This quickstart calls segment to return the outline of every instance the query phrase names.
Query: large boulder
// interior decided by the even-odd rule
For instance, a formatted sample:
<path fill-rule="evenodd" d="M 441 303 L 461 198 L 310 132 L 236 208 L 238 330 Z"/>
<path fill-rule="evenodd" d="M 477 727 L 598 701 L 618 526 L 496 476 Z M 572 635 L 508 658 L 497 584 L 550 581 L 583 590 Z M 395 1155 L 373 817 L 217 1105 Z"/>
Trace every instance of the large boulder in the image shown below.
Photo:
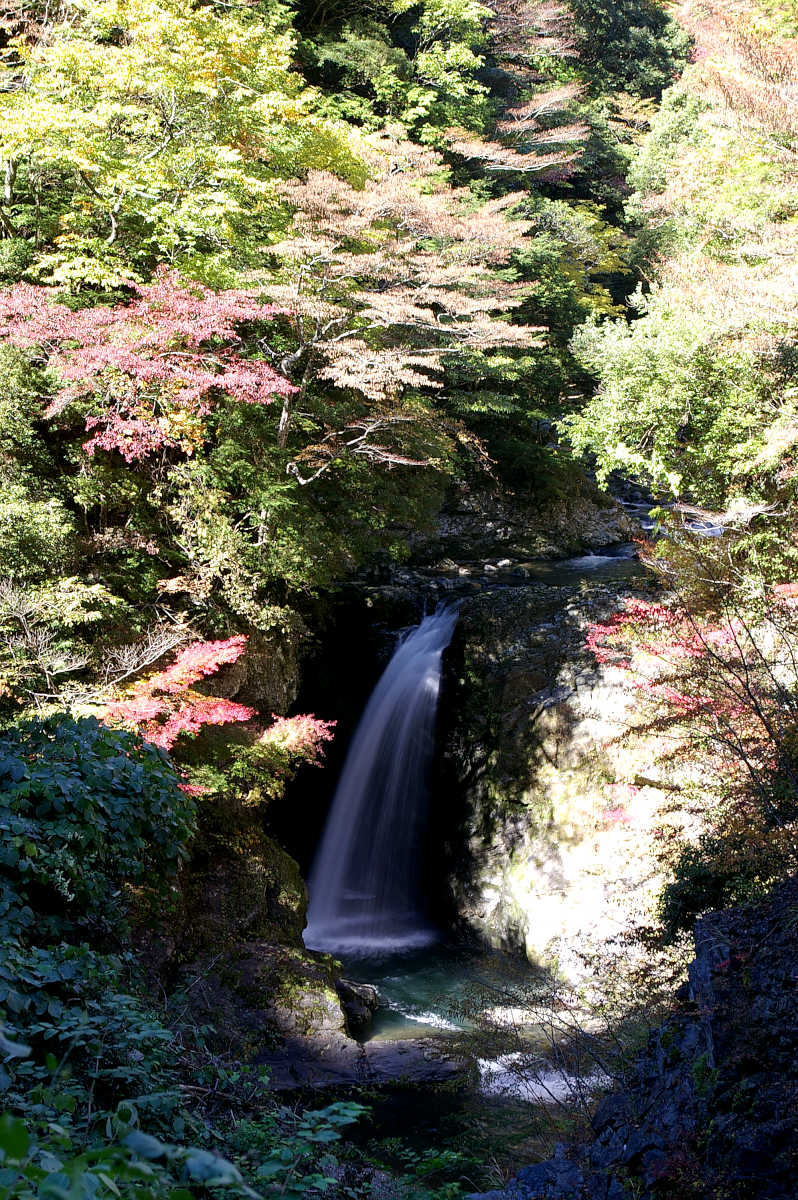
<path fill-rule="evenodd" d="M 250 942 L 256 939 L 292 946 L 302 946 L 302 934 L 306 921 L 307 891 L 296 861 L 265 833 L 252 831 L 248 845 L 239 853 L 221 853 L 195 863 L 188 872 L 183 891 L 183 919 L 180 940 L 182 956 L 227 948 L 241 942 Z"/>
<path fill-rule="evenodd" d="M 645 917 L 659 885 L 657 826 L 684 820 L 673 806 L 664 811 L 674 780 L 664 776 L 654 740 L 642 734 L 631 740 L 624 735 L 640 722 L 639 695 L 617 668 L 599 667 L 584 645 L 589 623 L 606 620 L 634 587 L 583 583 L 566 586 L 531 584 L 465 598 L 451 653 L 441 721 L 443 756 L 436 792 L 445 797 L 451 903 L 462 924 L 492 945 L 525 952 L 530 961 L 556 967 L 573 980 L 582 968 L 574 948 L 600 944 L 615 936 L 621 928 Z"/>

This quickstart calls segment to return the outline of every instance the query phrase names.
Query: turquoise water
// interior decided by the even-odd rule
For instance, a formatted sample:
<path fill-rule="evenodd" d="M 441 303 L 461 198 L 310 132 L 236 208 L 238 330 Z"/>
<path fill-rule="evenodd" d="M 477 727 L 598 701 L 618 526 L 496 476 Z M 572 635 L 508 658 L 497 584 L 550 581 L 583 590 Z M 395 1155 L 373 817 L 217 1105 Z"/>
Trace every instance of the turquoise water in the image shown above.
<path fill-rule="evenodd" d="M 357 957 L 343 960 L 347 978 L 374 985 L 380 994 L 380 1005 L 366 1037 L 387 1040 L 410 1038 L 452 1036 L 473 1030 L 476 1026 L 475 1019 L 485 1009 L 517 1004 L 520 995 L 534 991 L 542 976 L 528 964 L 512 956 L 440 943 L 414 951 L 381 957 Z"/>

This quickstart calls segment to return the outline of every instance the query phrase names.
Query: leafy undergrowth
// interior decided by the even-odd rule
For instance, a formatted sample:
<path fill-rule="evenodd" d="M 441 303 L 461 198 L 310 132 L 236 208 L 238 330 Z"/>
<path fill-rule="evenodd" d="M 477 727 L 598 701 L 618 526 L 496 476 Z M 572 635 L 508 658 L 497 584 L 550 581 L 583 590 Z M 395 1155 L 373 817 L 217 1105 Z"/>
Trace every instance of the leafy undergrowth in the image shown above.
<path fill-rule="evenodd" d="M 0 827 L 4 836 L 0 870 L 0 1008 L 2 1015 L 0 1094 L 6 1114 L 0 1121 L 0 1197 L 107 1198 L 123 1196 L 179 1200 L 222 1187 L 232 1196 L 367 1194 L 379 1176 L 381 1193 L 397 1197 L 436 1192 L 436 1172 L 457 1170 L 457 1159 L 402 1161 L 392 1176 L 374 1164 L 373 1155 L 343 1149 L 342 1135 L 367 1112 L 355 1099 L 292 1110 L 270 1091 L 268 1073 L 213 1052 L 213 1028 L 190 1025 L 142 976 L 140 963 L 127 948 L 133 927 L 158 911 L 161 920 L 175 914 L 184 861 L 196 828 L 196 801 L 182 787 L 180 773 L 162 750 L 130 732 L 108 728 L 92 718 L 51 717 L 0 733 Z"/>
<path fill-rule="evenodd" d="M 162 925 L 177 921 L 183 868 L 197 830 L 199 802 L 163 749 L 132 732 L 108 727 L 95 720 L 54 716 L 0 733 L 0 825 L 3 831 L 0 979 L 2 1119 L 0 1123 L 0 1198 L 189 1200 L 223 1188 L 226 1195 L 248 1198 L 329 1194 L 353 1200 L 368 1196 L 448 1199 L 507 1180 L 520 1161 L 545 1155 L 563 1132 L 572 1133 L 585 1111 L 504 1101 L 487 1103 L 475 1094 L 443 1088 L 352 1093 L 329 1104 L 305 1095 L 290 1107 L 271 1090 L 268 1072 L 245 1061 L 245 1047 L 219 1049 L 216 1027 L 195 1023 L 178 993 L 170 997 L 153 969 L 145 979 L 142 960 L 128 949 L 136 929 L 156 915 Z M 246 788 L 241 760 L 230 785 Z"/>

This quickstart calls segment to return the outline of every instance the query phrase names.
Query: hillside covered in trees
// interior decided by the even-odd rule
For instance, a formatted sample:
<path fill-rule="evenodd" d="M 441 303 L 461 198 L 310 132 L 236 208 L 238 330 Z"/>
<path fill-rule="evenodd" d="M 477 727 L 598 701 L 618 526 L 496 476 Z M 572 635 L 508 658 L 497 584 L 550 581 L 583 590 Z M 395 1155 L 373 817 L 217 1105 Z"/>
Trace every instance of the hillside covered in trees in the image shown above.
<path fill-rule="evenodd" d="M 377 579 L 391 603 L 425 571 L 467 587 L 479 549 L 458 572 L 452 528 L 521 541 L 515 583 L 543 560 L 588 555 L 631 529 L 646 582 L 584 609 L 579 669 L 621 681 L 657 748 L 677 781 L 668 794 L 691 818 L 660 837 L 658 901 L 629 958 L 680 978 L 692 923 L 708 911 L 760 898 L 798 866 L 798 543 L 795 530 L 798 469 L 798 18 L 787 0 L 99 0 L 0 0 L 0 1093 L 0 1197 L 187 1199 L 209 1195 L 455 1198 L 488 1186 L 490 1174 L 448 1149 L 347 1141 L 371 1097 L 349 1089 L 286 1101 L 272 1084 L 266 1054 L 286 1031 L 283 1010 L 341 1022 L 339 968 L 301 946 L 307 894 L 298 866 L 279 842 L 335 747 L 367 651 L 356 644 L 321 668 L 347 596 Z M 678 1172 L 629 1195 L 737 1197 L 759 1194 L 709 1168 L 693 1193 Z M 639 792 L 649 777 L 631 765 L 607 786 Z M 487 751 L 490 804 L 504 814 L 513 785 L 494 783 Z M 631 498 L 651 519 L 632 525 L 618 504 Z M 481 665 L 488 681 L 516 630 Z M 215 963 L 233 945 L 235 987 Z M 466 650 L 453 696 L 480 654 Z"/>

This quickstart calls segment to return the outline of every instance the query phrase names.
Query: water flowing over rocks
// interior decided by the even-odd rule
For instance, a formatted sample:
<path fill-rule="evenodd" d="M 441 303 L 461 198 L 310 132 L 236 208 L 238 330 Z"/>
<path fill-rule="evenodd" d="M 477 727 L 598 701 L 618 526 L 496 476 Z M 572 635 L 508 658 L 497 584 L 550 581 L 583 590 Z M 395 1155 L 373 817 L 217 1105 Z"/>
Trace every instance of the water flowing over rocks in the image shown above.
<path fill-rule="evenodd" d="M 448 909 L 457 924 L 496 946 L 524 950 L 530 959 L 569 968 L 568 950 L 585 913 L 606 937 L 651 874 L 650 864 L 634 856 L 635 866 L 616 879 L 594 869 L 596 837 L 623 853 L 639 826 L 602 827 L 603 784 L 613 771 L 595 750 L 595 741 L 625 718 L 628 697 L 616 681 L 599 673 L 582 648 L 586 623 L 608 615 L 632 586 L 629 559 L 601 557 L 601 566 L 618 564 L 618 580 L 588 582 L 595 563 L 576 561 L 562 586 L 553 563 L 545 583 L 528 581 L 540 560 L 521 571 L 511 555 L 542 553 L 534 521 L 510 498 L 461 497 L 441 522 L 442 541 L 433 549 L 493 555 L 495 574 L 475 582 L 454 557 L 430 566 L 426 550 L 407 568 L 380 572 L 341 588 L 328 600 L 326 638 L 352 649 L 345 629 L 364 639 L 364 654 L 383 667 L 396 647 L 395 630 L 415 624 L 443 597 L 459 603 L 461 629 L 446 656 L 445 711 L 438 730 L 443 759 L 432 783 L 444 800 L 447 880 L 438 862 L 434 887 L 448 894 Z M 171 950 L 195 1020 L 216 1025 L 218 1037 L 269 1068 L 274 1087 L 289 1088 L 403 1080 L 438 1081 L 453 1078 L 464 1066 L 436 1047 L 430 1038 L 360 1043 L 378 999 L 372 988 L 344 978 L 336 960 L 302 946 L 307 896 L 296 862 L 245 813 L 220 810 L 206 860 L 195 856 L 185 887 L 185 920 Z M 253 703 L 265 711 L 286 711 L 298 694 L 307 629 L 297 627 L 267 636 L 252 635 L 246 656 L 213 680 L 216 692 Z M 632 525 L 617 505 L 571 499 L 552 550 L 598 548 L 629 534 Z M 441 809 L 436 795 L 431 836 L 440 846 Z M 326 669 L 337 690 L 340 676 L 333 657 Z M 656 790 L 645 800 L 652 809 L 660 798 Z M 639 801 L 635 821 L 647 819 Z"/>
<path fill-rule="evenodd" d="M 306 946 L 338 952 L 350 948 L 370 950 L 414 946 L 435 939 L 424 918 L 421 877 L 417 869 L 427 821 L 427 767 L 434 743 L 435 720 L 441 676 L 441 659 L 457 620 L 456 610 L 442 606 L 433 614 L 425 616 L 417 627 L 401 638 L 366 707 L 351 744 L 330 811 L 311 879 Z"/>
<path fill-rule="evenodd" d="M 783 1200 L 794 1198 L 798 1153 L 798 951 L 794 934 L 798 913 L 798 880 L 777 888 L 766 901 L 705 916 L 695 926 L 695 954 L 677 1013 L 652 1035 L 635 1068 L 626 1091 L 609 1095 L 599 1102 L 591 1122 L 596 1139 L 585 1146 L 560 1146 L 552 1160 L 524 1168 L 505 1189 L 481 1194 L 480 1200 L 623 1200 L 628 1196 L 665 1200 L 694 1196 L 707 1200 Z"/>

